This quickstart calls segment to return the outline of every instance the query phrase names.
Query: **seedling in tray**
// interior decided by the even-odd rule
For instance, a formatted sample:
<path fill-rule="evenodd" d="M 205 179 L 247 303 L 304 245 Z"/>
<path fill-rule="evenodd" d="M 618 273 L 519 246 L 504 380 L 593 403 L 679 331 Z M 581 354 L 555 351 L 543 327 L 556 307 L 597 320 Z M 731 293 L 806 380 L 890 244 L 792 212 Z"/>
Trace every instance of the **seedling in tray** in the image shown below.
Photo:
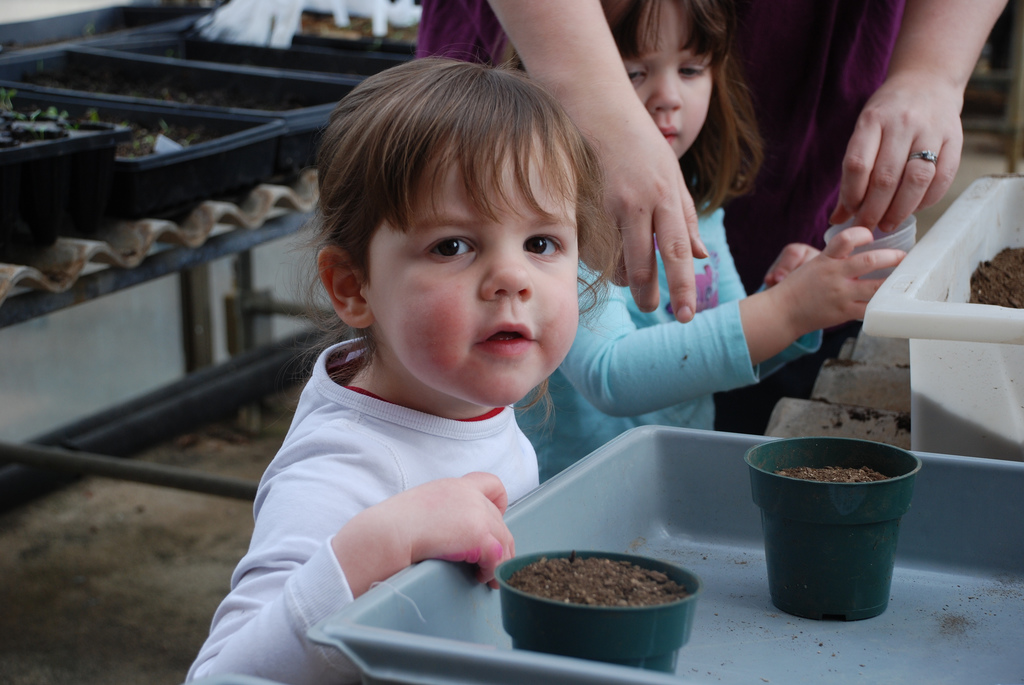
<path fill-rule="evenodd" d="M 68 121 L 66 113 L 56 108 L 38 108 L 25 112 L 15 111 L 13 105 L 16 89 L 0 89 L 0 246 L 6 246 L 20 234 L 27 234 L 27 241 L 41 246 L 53 243 L 62 227 L 69 222 L 81 233 L 93 233 L 105 209 L 108 199 L 116 145 L 132 135 L 127 128 L 109 124 L 80 125 Z"/>
<path fill-rule="evenodd" d="M 124 102 L 100 96 L 58 94 L 37 89 L 26 85 L 9 97 L 26 116 L 35 110 L 68 112 L 80 130 L 115 125 L 129 131 L 129 135 L 119 141 L 113 165 L 111 188 L 105 212 L 112 217 L 135 219 L 176 217 L 203 200 L 222 195 L 244 192 L 256 185 L 274 179 L 277 146 L 284 129 L 283 121 L 249 114 L 192 110 L 158 103 Z M 153 150 L 159 140 L 161 149 Z"/>

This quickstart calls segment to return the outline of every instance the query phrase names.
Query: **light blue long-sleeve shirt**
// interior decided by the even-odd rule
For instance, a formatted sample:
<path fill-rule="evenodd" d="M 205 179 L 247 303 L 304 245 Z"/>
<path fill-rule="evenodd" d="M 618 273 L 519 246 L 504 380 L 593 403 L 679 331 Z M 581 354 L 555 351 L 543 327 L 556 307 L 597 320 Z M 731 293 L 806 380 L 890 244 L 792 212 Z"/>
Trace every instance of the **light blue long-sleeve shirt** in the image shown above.
<path fill-rule="evenodd" d="M 758 365 L 752 365 L 737 304 L 746 294 L 730 253 L 723 223 L 723 209 L 700 218 L 700 234 L 710 257 L 694 261 L 698 293 L 697 314 L 689 324 L 678 324 L 668 304 L 668 285 L 660 255 L 657 262 L 661 304 L 655 312 L 640 312 L 627 287 L 610 287 L 598 308 L 582 315 L 579 330 L 567 357 L 549 382 L 550 412 L 544 402 L 520 413 L 519 423 L 536 448 L 543 482 L 629 428 L 651 424 L 707 429 L 714 428 L 714 393 L 752 384 L 792 359 L 817 350 L 821 342 L 820 330 L 802 337 L 778 355 Z"/>

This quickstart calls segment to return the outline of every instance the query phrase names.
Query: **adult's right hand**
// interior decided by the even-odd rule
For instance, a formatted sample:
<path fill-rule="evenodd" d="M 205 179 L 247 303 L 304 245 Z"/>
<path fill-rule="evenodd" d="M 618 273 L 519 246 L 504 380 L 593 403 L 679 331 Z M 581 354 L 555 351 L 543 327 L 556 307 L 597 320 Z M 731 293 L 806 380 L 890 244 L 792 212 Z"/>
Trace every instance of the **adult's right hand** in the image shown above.
<path fill-rule="evenodd" d="M 606 205 L 621 231 L 623 250 L 622 268 L 616 280 L 619 284 L 628 284 L 639 309 L 652 312 L 659 304 L 657 267 L 654 255 L 654 236 L 666 271 L 671 305 L 675 316 L 681 322 L 689 322 L 695 313 L 696 293 L 694 282 L 693 257 L 707 254 L 697 231 L 698 221 L 694 203 L 684 182 L 678 160 L 646 112 L 640 107 L 643 118 L 615 131 L 594 135 L 606 174 Z"/>

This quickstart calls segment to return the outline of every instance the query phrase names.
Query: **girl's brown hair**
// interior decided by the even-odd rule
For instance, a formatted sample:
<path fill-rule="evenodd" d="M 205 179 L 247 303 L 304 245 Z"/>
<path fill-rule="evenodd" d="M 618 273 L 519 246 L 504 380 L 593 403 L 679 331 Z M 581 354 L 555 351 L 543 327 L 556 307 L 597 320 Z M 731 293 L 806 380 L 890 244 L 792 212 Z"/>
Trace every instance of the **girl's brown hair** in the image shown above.
<path fill-rule="evenodd" d="M 314 222 L 314 247 L 336 246 L 346 254 L 349 265 L 366 281 L 378 275 L 368 273 L 368 247 L 372 235 L 384 223 L 404 232 L 432 207 L 420 205 L 421 198 L 432 198 L 431 188 L 453 168 L 458 169 L 471 202 L 485 216 L 494 220 L 501 209 L 525 210 L 510 203 L 514 190 L 505 186 L 508 168 L 529 209 L 542 212 L 529 182 L 531 165 L 540 162 L 547 188 L 556 197 L 567 198 L 576 209 L 576 225 L 580 259 L 596 277 L 583 288 L 591 300 L 610 276 L 617 258 L 618 234 L 603 207 L 602 171 L 596 154 L 553 96 L 521 72 L 476 64 L 433 58 L 412 61 L 369 77 L 338 103 L 322 135 L 318 160 L 319 207 Z M 340 340 L 348 331 L 335 317 L 320 317 L 330 342 Z M 372 329 L 364 332 L 367 344 L 364 364 L 373 353 Z"/>
<path fill-rule="evenodd" d="M 690 17 L 690 35 L 685 47 L 700 55 L 709 55 L 713 78 L 713 90 L 706 122 L 691 147 L 679 162 L 699 211 L 703 213 L 715 210 L 731 198 L 749 192 L 763 159 L 762 144 L 751 99 L 735 49 L 736 17 L 732 0 L 666 0 L 678 2 L 684 16 Z M 620 54 L 627 59 L 637 58 L 656 45 L 662 0 L 601 0 Z"/>

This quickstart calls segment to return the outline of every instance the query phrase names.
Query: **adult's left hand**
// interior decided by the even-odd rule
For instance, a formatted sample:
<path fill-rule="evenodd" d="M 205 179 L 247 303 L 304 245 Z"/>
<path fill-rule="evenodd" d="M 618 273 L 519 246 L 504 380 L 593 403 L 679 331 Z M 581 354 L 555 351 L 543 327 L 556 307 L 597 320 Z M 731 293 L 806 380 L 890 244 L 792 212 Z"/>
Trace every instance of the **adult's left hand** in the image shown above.
<path fill-rule="evenodd" d="M 934 74 L 905 73 L 889 78 L 868 101 L 858 119 L 844 158 L 839 203 L 829 221 L 839 224 L 854 216 L 856 225 L 877 226 L 883 231 L 891 231 L 907 216 L 940 200 L 952 184 L 960 163 L 963 141 L 960 114 L 964 93 L 955 83 L 935 78 Z M 909 157 L 918 152 L 929 152 L 935 154 L 935 161 Z"/>

